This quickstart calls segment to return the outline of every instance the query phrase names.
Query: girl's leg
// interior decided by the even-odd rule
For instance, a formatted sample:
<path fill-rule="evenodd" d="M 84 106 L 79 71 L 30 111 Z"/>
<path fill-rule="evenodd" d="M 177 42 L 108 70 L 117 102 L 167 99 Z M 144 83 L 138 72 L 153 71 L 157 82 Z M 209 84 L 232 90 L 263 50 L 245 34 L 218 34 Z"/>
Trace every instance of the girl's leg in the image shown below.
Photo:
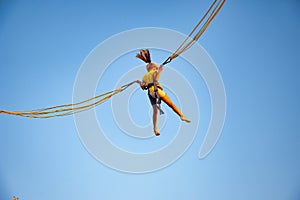
<path fill-rule="evenodd" d="M 158 136 L 160 135 L 160 132 L 158 131 L 157 124 L 158 113 L 158 109 L 155 103 L 153 106 L 152 104 L 153 110 L 153 126 L 155 135 Z"/>
<path fill-rule="evenodd" d="M 164 94 L 166 95 L 163 96 L 159 98 L 166 103 L 176 114 L 177 112 L 177 114 L 181 119 L 183 121 L 190 123 L 191 121 L 183 115 L 183 114 L 180 110 L 171 100 L 168 96 L 169 95 Z"/>

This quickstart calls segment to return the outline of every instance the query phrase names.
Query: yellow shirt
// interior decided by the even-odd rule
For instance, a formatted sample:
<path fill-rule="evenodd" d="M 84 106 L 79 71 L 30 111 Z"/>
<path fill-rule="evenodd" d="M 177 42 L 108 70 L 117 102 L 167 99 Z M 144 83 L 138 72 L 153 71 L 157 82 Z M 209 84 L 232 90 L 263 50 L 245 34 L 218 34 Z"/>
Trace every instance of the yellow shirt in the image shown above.
<path fill-rule="evenodd" d="M 157 72 L 156 69 L 153 69 L 151 70 L 143 76 L 142 81 L 146 83 L 146 85 L 147 85 L 154 82 L 154 74 Z"/>
<path fill-rule="evenodd" d="M 154 76 L 157 71 L 155 70 L 157 69 L 153 69 L 151 70 L 143 76 L 142 81 L 146 83 L 146 85 L 147 85 L 154 82 Z M 166 95 L 162 90 L 162 86 L 160 84 L 156 85 L 158 86 L 157 90 L 157 94 L 155 95 L 154 86 L 153 86 L 149 88 L 148 89 L 149 93 L 154 97 L 157 95 L 160 97 L 162 97 Z"/>

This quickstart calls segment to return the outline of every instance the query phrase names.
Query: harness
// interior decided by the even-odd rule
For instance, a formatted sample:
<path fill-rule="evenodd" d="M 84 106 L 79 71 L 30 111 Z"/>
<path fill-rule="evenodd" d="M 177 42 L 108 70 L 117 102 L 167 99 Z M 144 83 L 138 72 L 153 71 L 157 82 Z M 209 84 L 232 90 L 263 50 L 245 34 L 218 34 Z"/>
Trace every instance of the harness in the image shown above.
<path fill-rule="evenodd" d="M 162 88 L 156 80 L 155 82 L 153 82 L 147 85 L 142 89 L 147 90 L 148 90 L 148 94 L 149 92 L 149 88 L 153 87 L 154 85 L 154 91 L 155 97 L 157 100 L 156 106 L 159 110 L 160 111 L 160 115 L 164 114 L 164 112 L 161 108 L 161 100 L 158 94 L 158 88 L 162 90 Z"/>

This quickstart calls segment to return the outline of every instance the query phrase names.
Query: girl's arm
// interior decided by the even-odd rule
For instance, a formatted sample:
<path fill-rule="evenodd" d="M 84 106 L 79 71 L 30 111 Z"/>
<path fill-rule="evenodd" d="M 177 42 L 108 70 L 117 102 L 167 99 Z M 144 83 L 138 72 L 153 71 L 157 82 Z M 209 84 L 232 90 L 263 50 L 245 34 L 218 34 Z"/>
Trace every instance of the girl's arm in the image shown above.
<path fill-rule="evenodd" d="M 136 80 L 136 84 L 137 82 L 143 90 L 145 89 L 146 85 L 144 81 Z"/>
<path fill-rule="evenodd" d="M 160 79 L 160 75 L 163 69 L 163 65 L 161 65 L 156 73 L 155 77 L 154 78 L 155 81 L 158 81 Z"/>

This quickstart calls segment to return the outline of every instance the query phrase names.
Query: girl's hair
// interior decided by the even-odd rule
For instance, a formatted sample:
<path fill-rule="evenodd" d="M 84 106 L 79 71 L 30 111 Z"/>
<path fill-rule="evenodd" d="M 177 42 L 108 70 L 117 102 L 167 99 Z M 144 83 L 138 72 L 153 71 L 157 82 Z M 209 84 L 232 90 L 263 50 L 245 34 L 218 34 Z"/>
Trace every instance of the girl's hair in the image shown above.
<path fill-rule="evenodd" d="M 143 50 L 142 48 L 140 51 L 136 56 L 138 58 L 142 60 L 146 63 L 151 63 L 151 58 L 150 53 L 148 49 Z"/>

